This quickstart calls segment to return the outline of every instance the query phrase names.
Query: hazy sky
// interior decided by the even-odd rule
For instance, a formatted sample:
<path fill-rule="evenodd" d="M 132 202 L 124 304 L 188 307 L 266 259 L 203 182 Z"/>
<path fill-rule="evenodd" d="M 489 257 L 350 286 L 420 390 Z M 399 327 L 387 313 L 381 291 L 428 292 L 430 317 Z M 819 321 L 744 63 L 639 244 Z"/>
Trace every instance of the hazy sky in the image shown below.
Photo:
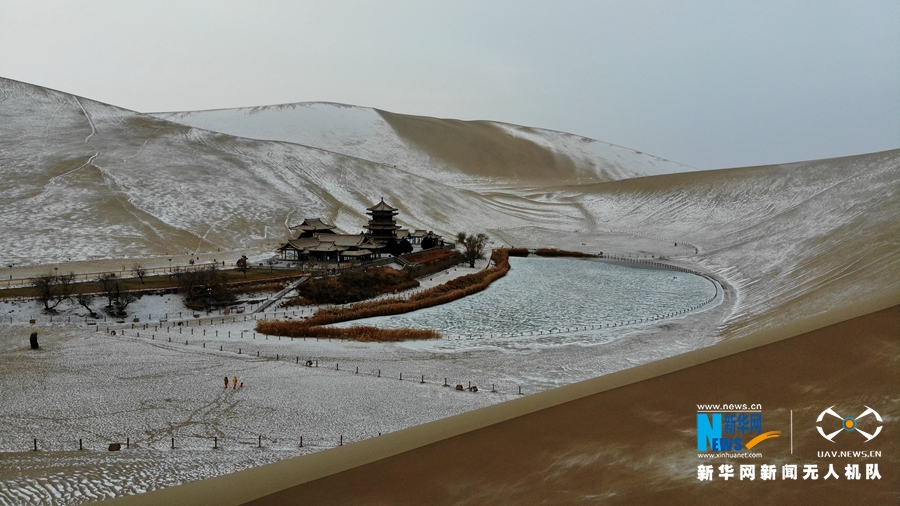
<path fill-rule="evenodd" d="M 0 1 L 0 75 L 144 112 L 191 110 L 309 101 L 327 101 L 375 107 L 401 113 L 464 119 L 486 119 L 566 131 L 640 150 L 702 169 L 754 165 L 864 153 L 900 147 L 900 1 L 633 1 L 452 1 L 305 2 L 291 1 Z"/>

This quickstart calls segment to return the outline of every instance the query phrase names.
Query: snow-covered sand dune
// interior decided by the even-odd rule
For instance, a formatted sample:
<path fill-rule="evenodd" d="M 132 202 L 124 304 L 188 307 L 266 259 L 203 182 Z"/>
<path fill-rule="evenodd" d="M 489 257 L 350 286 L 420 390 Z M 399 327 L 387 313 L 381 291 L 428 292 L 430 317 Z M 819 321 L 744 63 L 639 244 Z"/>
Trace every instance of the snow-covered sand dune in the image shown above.
<path fill-rule="evenodd" d="M 738 289 L 735 311 L 723 323 L 724 335 L 741 335 L 746 327 L 769 326 L 816 314 L 852 301 L 896 294 L 900 243 L 900 151 L 774 166 L 634 177 L 645 171 L 680 169 L 651 156 L 568 134 L 490 122 L 468 122 L 401 115 L 360 107 L 315 102 L 256 108 L 147 115 L 23 83 L 0 78 L 0 172 L 5 183 L 0 190 L 1 233 L 5 240 L 4 262 L 20 264 L 254 248 L 268 252 L 288 236 L 287 227 L 306 217 L 323 216 L 350 233 L 363 228 L 365 208 L 382 196 L 400 209 L 401 224 L 452 235 L 459 231 L 490 230 L 495 238 L 510 244 L 536 246 L 576 246 L 632 254 L 679 256 L 684 261 L 716 274 Z"/>
<path fill-rule="evenodd" d="M 434 355 L 393 345 L 270 342 L 254 344 L 269 352 L 321 357 L 323 362 L 360 363 L 372 370 L 385 365 L 435 378 L 451 375 L 549 388 L 589 375 L 603 374 L 847 308 L 868 312 L 900 302 L 900 150 L 786 165 L 637 177 L 641 174 L 684 169 L 651 156 L 562 133 L 495 123 L 440 120 L 332 104 L 302 104 L 254 109 L 147 115 L 0 77 L 0 235 L 3 239 L 3 263 L 25 264 L 149 256 L 246 248 L 269 252 L 288 235 L 287 227 L 306 217 L 322 216 L 350 233 L 363 228 L 365 208 L 381 197 L 399 208 L 402 225 L 444 233 L 488 231 L 496 243 L 597 251 L 633 257 L 667 257 L 669 262 L 713 275 L 727 289 L 720 304 L 705 312 L 623 330 L 629 334 L 602 347 L 551 347 L 509 355 L 492 349 Z M 389 431 L 501 400 L 506 397 L 447 397 L 438 385 L 386 383 L 379 378 L 315 374 L 300 366 L 185 345 L 170 346 L 136 337 L 104 338 L 89 329 L 38 325 L 51 350 L 32 355 L 23 341 L 32 326 L 0 322 L 0 334 L 19 341 L 0 343 L 4 358 L 1 380 L 5 406 L 31 407 L 16 384 L 26 378 L 33 396 L 60 399 L 56 416 L 1 412 L 15 437 L 2 443 L 19 449 L 43 424 L 65 434 L 69 445 L 83 431 L 84 409 L 64 402 L 81 399 L 96 423 L 129 425 L 115 437 L 150 429 L 154 445 L 193 426 L 169 425 L 194 420 L 197 405 L 221 397 L 220 370 L 251 370 L 268 389 L 239 415 L 250 434 L 268 429 L 268 420 L 328 420 L 328 439 L 344 430 L 345 419 L 307 404 L 327 405 L 330 394 L 347 391 L 377 401 L 346 406 L 361 434 L 368 435 L 380 420 Z M 1 496 L 36 502 L 80 502 L 68 494 L 114 495 L 147 489 L 167 462 L 147 460 L 140 482 L 124 486 L 84 465 L 87 489 L 51 478 L 55 492 L 41 485 L 58 457 L 48 454 L 35 457 L 5 456 L 18 469 Z M 270 455 L 238 463 L 197 460 L 179 482 L 266 462 Z M 46 378 L 69 378 L 73 364 L 85 372 L 71 381 L 91 380 L 73 398 Z M 124 402 L 134 409 L 121 416 L 113 399 L 121 387 L 103 369 L 115 370 L 132 394 Z M 221 410 L 200 421 L 206 437 L 229 414 Z M 285 403 L 277 389 L 286 384 L 295 389 L 318 386 Z M 218 326 L 224 332 L 251 331 L 250 323 Z M 40 357 L 48 375 L 24 367 Z M 223 338 L 214 344 L 237 345 L 241 338 Z M 141 414 L 145 400 L 158 420 Z M 34 472 L 24 469 L 19 459 L 36 462 Z M 401 417 L 414 405 L 420 418 Z M 139 357 L 133 371 L 127 367 L 131 356 Z"/>
<path fill-rule="evenodd" d="M 371 149 L 347 155 L 287 142 L 249 139 L 191 127 L 35 86 L 0 78 L 0 174 L 5 182 L 0 192 L 0 212 L 6 218 L 0 231 L 10 241 L 5 256 L 15 264 L 198 252 L 251 247 L 271 248 L 287 236 L 287 227 L 307 217 L 323 216 L 349 232 L 357 232 L 365 223 L 364 209 L 382 197 L 401 209 L 401 222 L 408 227 L 425 228 L 452 235 L 459 231 L 530 225 L 537 216 L 543 224 L 561 228 L 576 228 L 583 214 L 576 203 L 523 197 L 514 206 L 491 196 L 488 190 L 474 191 L 461 183 L 498 181 L 501 188 L 510 184 L 510 177 L 478 177 L 465 165 L 469 173 L 447 170 L 414 148 L 406 147 L 397 135 L 389 136 L 382 120 L 372 132 L 349 127 L 350 134 L 366 140 Z M 626 167 L 594 157 L 583 163 L 571 162 L 576 158 L 586 159 L 590 150 L 566 154 L 571 139 L 553 149 L 504 133 L 502 127 L 481 125 L 467 130 L 486 129 L 499 140 L 475 133 L 492 159 L 522 159 L 516 153 L 525 146 L 557 165 L 541 165 L 543 172 L 520 187 L 579 180 L 595 182 L 636 174 Z M 348 109 L 359 113 L 345 123 L 382 116 L 369 109 Z M 392 155 L 406 160 L 400 167 Z M 355 156 L 370 156 L 374 162 Z"/>
<path fill-rule="evenodd" d="M 825 313 L 841 306 L 887 297 L 900 303 L 900 214 L 900 150 L 880 153 L 775 166 L 677 174 L 615 182 L 589 189 L 571 188 L 576 200 L 597 218 L 598 229 L 618 229 L 695 245 L 699 252 L 687 259 L 706 271 L 715 273 L 735 287 L 738 296 L 733 314 L 722 323 L 724 335 L 733 337 Z"/>
<path fill-rule="evenodd" d="M 330 103 L 311 102 L 259 107 L 188 112 L 157 113 L 153 116 L 189 126 L 255 139 L 281 141 L 315 147 L 393 166 L 455 185 L 475 186 L 479 183 L 508 182 L 520 187 L 525 182 L 536 184 L 583 183 L 622 179 L 639 175 L 694 170 L 687 166 L 622 147 L 567 133 L 486 121 L 465 121 L 404 115 L 370 108 Z"/>

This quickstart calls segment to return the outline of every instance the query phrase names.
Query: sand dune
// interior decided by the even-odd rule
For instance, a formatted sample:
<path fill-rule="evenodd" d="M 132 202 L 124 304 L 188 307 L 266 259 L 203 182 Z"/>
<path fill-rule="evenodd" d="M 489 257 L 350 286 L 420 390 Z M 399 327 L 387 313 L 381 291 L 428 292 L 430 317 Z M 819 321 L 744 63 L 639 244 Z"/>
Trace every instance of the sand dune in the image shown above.
<path fill-rule="evenodd" d="M 763 336 L 786 337 L 900 304 L 900 150 L 783 165 L 635 177 L 677 165 L 641 153 L 568 134 L 504 124 L 422 118 L 336 104 L 301 104 L 255 109 L 148 115 L 10 80 L 0 81 L 0 207 L 5 258 L 26 273 L 37 262 L 67 268 L 68 261 L 137 257 L 186 258 L 191 253 L 246 249 L 269 253 L 303 217 L 321 216 L 348 232 L 357 232 L 365 223 L 364 209 L 381 196 L 401 209 L 400 224 L 451 235 L 459 231 L 488 231 L 495 245 L 546 246 L 644 258 L 663 258 L 669 263 L 705 272 L 721 281 L 728 304 L 675 328 L 690 335 L 689 349 L 723 340 L 716 350 L 744 351 Z M 473 498 L 541 498 L 531 481 L 550 480 L 577 495 L 548 497 L 558 502 L 637 499 L 649 491 L 607 462 L 653 474 L 660 498 L 674 490 L 686 503 L 698 498 L 696 484 L 682 485 L 697 463 L 687 463 L 674 445 L 659 439 L 651 448 L 632 449 L 627 430 L 622 443 L 589 435 L 574 448 L 543 432 L 542 453 L 518 454 L 535 429 L 573 415 L 562 411 L 547 418 L 509 420 L 517 429 L 493 438 L 505 443 L 477 460 L 487 466 L 475 475 L 455 466 L 446 479 L 420 468 L 402 477 L 371 467 L 309 483 L 303 493 L 324 497 L 342 480 L 359 480 L 341 490 L 347 502 L 359 500 L 353 493 L 382 494 L 387 502 L 421 501 L 434 486 L 450 504 Z M 584 386 L 546 397 L 587 403 L 577 409 L 594 410 L 603 432 L 613 433 L 619 420 L 603 413 L 608 405 L 652 428 L 650 414 L 705 401 L 677 397 L 656 403 L 669 383 L 682 393 L 697 385 L 699 378 L 755 361 L 770 361 L 779 367 L 741 370 L 791 382 L 795 398 L 758 394 L 787 410 L 789 401 L 814 410 L 803 385 L 815 385 L 816 391 L 842 391 L 838 378 L 854 384 L 847 375 L 828 376 L 822 366 L 843 368 L 864 378 L 856 362 L 871 361 L 884 377 L 877 385 L 894 385 L 888 364 L 895 359 L 896 311 L 774 346 L 774 356 L 760 351 L 697 368 L 622 389 L 626 397 L 610 392 L 588 399 Z M 428 427 L 363 443 L 363 464 L 393 455 L 383 445 L 412 449 L 427 439 L 462 467 L 471 459 L 472 445 L 493 448 L 470 429 L 494 430 L 476 411 L 455 434 L 469 442 L 442 447 Z M 365 486 L 367 479 L 401 483 L 411 475 L 429 486 L 397 488 L 407 496 Z M 638 338 L 642 357 L 622 357 L 630 364 L 646 362 L 659 332 Z M 671 415 L 674 431 L 656 430 L 653 437 L 675 438 L 686 430 L 679 415 Z M 860 349 L 841 355 L 835 332 L 842 333 Z M 645 396 L 653 405 L 642 411 L 622 403 L 633 396 Z M 398 470 L 409 470 L 417 453 L 392 456 Z M 515 478 L 492 471 L 508 462 L 522 462 Z M 340 462 L 341 452 L 326 452 L 314 462 Z M 595 384 L 639 378 L 630 370 Z M 249 486 L 255 497 L 235 495 L 233 501 L 246 501 L 270 493 Z M 720 394 L 730 395 L 743 387 L 722 381 Z M 896 413 L 896 399 L 884 392 L 887 413 Z M 809 367 L 790 368 L 806 354 L 815 358 Z M 878 483 L 870 492 L 878 503 L 885 497 Z M 257 486 L 289 486 L 273 477 Z M 608 486 L 585 485 L 599 474 Z M 677 369 L 648 368 L 648 377 Z M 859 401 L 848 389 L 842 403 Z M 712 486 L 716 492 L 746 489 Z M 638 457 L 623 457 L 626 448 Z"/>
<path fill-rule="evenodd" d="M 860 412 L 863 404 L 875 406 L 887 423 L 900 415 L 900 397 L 894 387 L 900 379 L 895 363 L 900 340 L 900 307 L 895 307 L 786 339 L 793 331 L 789 328 L 766 332 L 631 369 L 324 452 L 161 491 L 113 500 L 109 504 L 218 504 L 277 505 L 301 502 L 333 504 L 612 504 L 707 504 L 713 496 L 717 503 L 839 504 L 854 501 L 888 504 L 897 498 L 897 438 L 888 435 L 863 448 L 860 437 L 833 445 L 820 437 L 815 428 L 817 414 L 830 406 L 842 412 Z M 696 404 L 716 402 L 761 403 L 765 430 L 781 430 L 781 436 L 757 446 L 758 459 L 699 459 L 696 447 Z M 777 465 L 777 479 L 698 481 L 697 465 L 735 465 Z M 817 480 L 783 480 L 781 466 L 815 464 L 820 472 Z M 846 464 L 857 464 L 865 472 L 866 464 L 878 464 L 881 478 L 850 483 L 843 472 Z M 854 451 L 881 450 L 883 457 L 845 458 L 820 457 L 818 451 Z M 839 479 L 823 480 L 830 464 L 836 468 Z"/>
<path fill-rule="evenodd" d="M 0 211 L 7 217 L 0 230 L 9 241 L 6 256 L 15 264 L 155 255 L 177 255 L 253 248 L 267 252 L 288 236 L 288 226 L 310 216 L 323 216 L 348 232 L 360 231 L 366 221 L 362 211 L 381 196 L 401 209 L 401 224 L 452 235 L 461 230 L 489 230 L 497 241 L 531 247 L 591 244 L 595 250 L 651 256 L 672 254 L 725 280 L 739 291 L 734 313 L 723 323 L 723 335 L 734 337 L 859 300 L 899 292 L 892 273 L 900 269 L 900 197 L 900 151 L 774 166 L 634 177 L 656 159 L 628 150 L 598 150 L 601 143 L 567 134 L 489 122 L 468 122 L 401 115 L 359 107 L 330 104 L 298 104 L 261 108 L 147 115 L 10 80 L 0 80 L 1 171 L 7 184 L 0 191 Z M 163 118 L 227 131 L 219 133 L 167 121 Z M 243 133 L 272 141 L 237 137 L 228 133 Z"/>
<path fill-rule="evenodd" d="M 578 219 L 577 204 L 531 201 L 515 208 L 497 206 L 490 197 L 429 178 L 427 174 L 291 143 L 255 140 L 197 129 L 70 95 L 12 81 L 0 79 L 0 134 L 3 140 L 0 164 L 4 184 L 0 209 L 6 218 L 0 230 L 10 240 L 7 255 L 15 264 L 155 255 L 175 255 L 253 247 L 270 251 L 288 236 L 288 227 L 307 217 L 323 216 L 348 232 L 357 232 L 365 223 L 364 209 L 382 197 L 401 209 L 401 222 L 408 227 L 431 229 L 450 236 L 461 230 L 484 230 L 486 223 L 523 227 L 531 222 L 530 212 L 539 212 L 548 224 L 570 228 Z M 568 213 L 555 212 L 561 206 L 571 209 Z"/>
<path fill-rule="evenodd" d="M 900 150 L 866 155 L 777 166 L 677 174 L 628 180 L 595 186 L 575 198 L 597 218 L 597 228 L 614 228 L 691 244 L 699 250 L 690 260 L 728 280 L 740 294 L 733 315 L 723 323 L 725 337 L 735 337 L 852 303 L 891 294 L 900 302 L 895 273 L 900 271 L 900 188 Z"/>
<path fill-rule="evenodd" d="M 566 133 L 486 121 L 464 121 L 413 116 L 362 107 L 328 103 L 297 103 L 277 106 L 173 113 L 156 113 L 152 116 L 190 126 L 254 139 L 280 141 L 315 147 L 393 166 L 457 186 L 471 187 L 502 182 L 517 186 L 599 182 L 633 177 L 637 175 L 692 170 L 686 166 L 629 149 Z"/>

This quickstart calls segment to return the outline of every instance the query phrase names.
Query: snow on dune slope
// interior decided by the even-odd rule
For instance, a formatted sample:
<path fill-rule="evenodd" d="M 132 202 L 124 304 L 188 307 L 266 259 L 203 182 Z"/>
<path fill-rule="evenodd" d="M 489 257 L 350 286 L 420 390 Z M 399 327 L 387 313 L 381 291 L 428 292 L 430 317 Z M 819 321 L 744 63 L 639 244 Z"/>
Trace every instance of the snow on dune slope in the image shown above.
<path fill-rule="evenodd" d="M 718 273 L 738 289 L 738 299 L 733 315 L 725 322 L 726 334 L 738 335 L 818 314 L 852 303 L 889 295 L 900 296 L 900 213 L 900 149 L 881 153 L 784 165 L 670 175 L 624 181 L 571 190 L 578 201 L 596 217 L 598 230 L 621 230 L 693 244 L 699 250 L 693 259 L 707 270 Z"/>
<path fill-rule="evenodd" d="M 259 107 L 189 112 L 157 113 L 153 116 L 194 127 L 262 140 L 277 140 L 315 147 L 395 166 L 455 185 L 470 185 L 482 182 L 515 181 L 547 184 L 600 182 L 637 176 L 641 174 L 692 170 L 685 166 L 628 149 L 570 134 L 484 121 L 461 121 L 404 115 L 357 106 L 313 102 Z"/>
<path fill-rule="evenodd" d="M 536 211 L 552 226 L 573 227 L 582 214 L 572 202 L 546 202 L 524 199 L 520 206 L 508 207 L 476 192 L 451 186 L 407 170 L 291 143 L 253 140 L 194 128 L 39 87 L 0 78 L 0 172 L 5 183 L 0 191 L 0 212 L 6 218 L 0 228 L 9 245 L 4 253 L 11 262 L 22 263 L 171 254 L 257 246 L 273 248 L 288 236 L 288 227 L 307 217 L 325 217 L 350 233 L 360 230 L 366 222 L 365 209 L 382 197 L 400 209 L 402 225 L 452 235 L 461 230 L 482 230 L 492 225 L 527 226 Z"/>
<path fill-rule="evenodd" d="M 623 158 L 607 167 L 584 155 L 598 144 L 563 134 L 486 122 L 465 122 L 403 116 L 362 108 L 321 104 L 183 114 L 179 121 L 218 118 L 225 127 L 259 128 L 259 137 L 283 132 L 282 141 L 250 139 L 199 128 L 0 78 L 0 174 L 6 184 L 0 186 L 0 208 L 6 257 L 17 264 L 66 259 L 111 258 L 256 246 L 271 250 L 288 236 L 288 227 L 306 217 L 324 217 L 348 232 L 357 232 L 365 225 L 364 209 L 382 197 L 400 209 L 399 221 L 407 227 L 431 229 L 450 236 L 459 231 L 491 231 L 510 244 L 533 246 L 596 244 L 608 251 L 604 237 L 612 237 L 626 248 L 621 232 L 658 239 L 646 252 L 660 254 L 663 241 L 679 242 L 678 252 L 695 252 L 682 260 L 719 275 L 737 289 L 735 309 L 723 328 L 724 335 L 740 335 L 859 301 L 900 292 L 895 272 L 900 271 L 900 151 L 774 166 L 672 174 L 608 181 L 638 171 L 642 158 Z M 491 153 L 493 145 L 500 151 L 515 145 L 530 153 L 531 161 Z M 423 167 L 389 163 L 398 160 L 431 160 Z M 532 171 L 520 177 L 516 171 L 530 162 Z M 526 139 L 529 146 L 511 143 L 508 138 Z M 324 150 L 302 145 L 318 143 Z"/>

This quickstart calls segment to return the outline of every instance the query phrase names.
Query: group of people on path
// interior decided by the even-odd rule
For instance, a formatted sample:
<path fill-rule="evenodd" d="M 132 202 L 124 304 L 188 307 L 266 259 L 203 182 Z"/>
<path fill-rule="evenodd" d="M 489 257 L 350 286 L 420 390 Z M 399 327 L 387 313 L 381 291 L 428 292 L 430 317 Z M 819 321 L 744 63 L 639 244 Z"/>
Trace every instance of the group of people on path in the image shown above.
<path fill-rule="evenodd" d="M 231 381 L 232 383 L 232 389 L 237 389 L 238 387 L 238 377 L 234 376 Z M 224 378 L 224 388 L 229 388 L 229 379 L 226 375 Z M 244 383 L 240 381 L 240 388 L 244 388 Z"/>

